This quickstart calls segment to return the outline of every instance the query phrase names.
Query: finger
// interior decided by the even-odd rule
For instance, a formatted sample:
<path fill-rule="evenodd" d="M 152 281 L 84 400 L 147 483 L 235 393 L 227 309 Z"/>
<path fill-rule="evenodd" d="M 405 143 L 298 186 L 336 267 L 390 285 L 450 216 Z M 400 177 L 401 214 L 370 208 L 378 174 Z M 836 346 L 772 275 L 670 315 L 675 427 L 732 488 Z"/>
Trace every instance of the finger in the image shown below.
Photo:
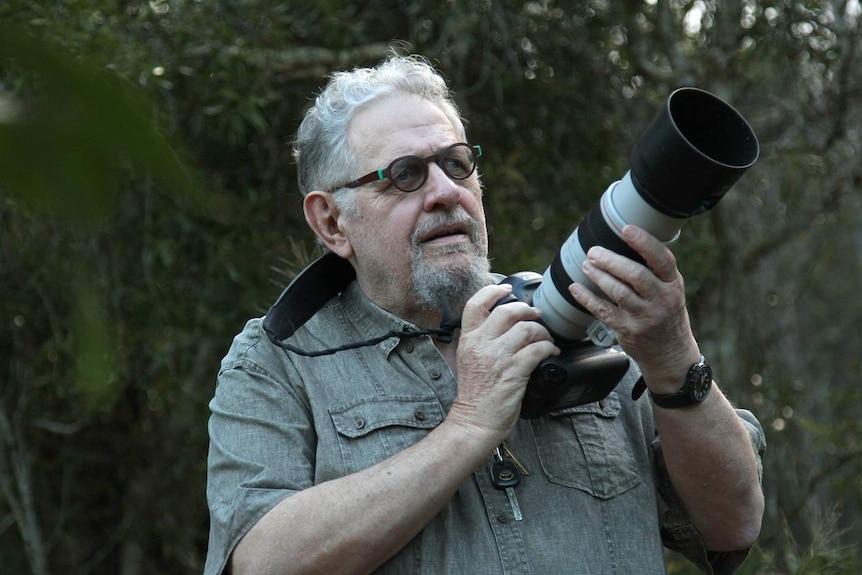
<path fill-rule="evenodd" d="M 483 287 L 467 301 L 463 310 L 461 323 L 463 331 L 471 331 L 480 325 L 487 319 L 496 303 L 511 293 L 512 286 L 508 284 L 496 284 Z"/>
<path fill-rule="evenodd" d="M 582 266 L 583 271 L 587 278 L 593 282 L 610 301 L 621 307 L 643 306 L 646 298 L 653 291 L 649 281 L 652 272 L 643 266 L 624 257 L 600 248 L 593 248 Z"/>
<path fill-rule="evenodd" d="M 553 337 L 544 325 L 536 321 L 530 320 L 518 320 L 498 338 L 500 343 L 514 349 L 521 349 L 533 343 L 545 341 L 553 342 Z"/>
<path fill-rule="evenodd" d="M 537 339 L 537 340 L 526 343 L 513 354 L 513 361 L 516 371 L 517 377 L 522 380 L 525 386 L 532 372 L 536 369 L 540 362 L 551 356 L 559 356 L 561 351 L 552 341 L 544 339 Z"/>
<path fill-rule="evenodd" d="M 626 225 L 622 231 L 623 238 L 629 246 L 640 254 L 646 262 L 649 269 L 662 281 L 671 282 L 676 280 L 679 274 L 675 257 L 668 247 L 643 229 L 633 225 Z"/>
<path fill-rule="evenodd" d="M 574 299 L 579 303 L 591 314 L 600 321 L 610 326 L 614 324 L 614 319 L 617 309 L 616 305 L 597 295 L 581 283 L 574 283 L 569 286 L 569 290 Z"/>
<path fill-rule="evenodd" d="M 596 245 L 590 249 L 582 268 L 585 274 L 593 281 L 616 302 L 622 304 L 627 301 L 631 290 L 646 301 L 658 296 L 667 285 L 680 283 L 682 279 L 676 267 L 675 259 L 670 251 L 656 239 L 641 230 L 641 238 L 645 245 L 639 246 L 646 265 L 640 263 L 602 247 Z M 660 270 L 661 276 L 655 272 L 652 266 L 656 266 Z M 610 277 L 603 276 L 601 272 L 606 272 Z M 626 285 L 620 285 L 615 282 L 622 282 Z"/>
<path fill-rule="evenodd" d="M 516 301 L 503 304 L 494 308 L 488 318 L 487 323 L 489 327 L 494 329 L 500 333 L 507 331 L 520 322 L 539 322 L 542 313 L 537 309 L 523 302 Z"/>
<path fill-rule="evenodd" d="M 482 378 L 491 378 L 496 386 L 519 388 L 524 386 L 530 374 L 542 360 L 552 355 L 558 355 L 560 352 L 547 328 L 535 321 L 520 321 L 504 332 L 489 338 L 486 333 L 476 330 L 462 337 L 459 349 L 459 373 L 465 374 L 469 373 L 480 374 Z"/>

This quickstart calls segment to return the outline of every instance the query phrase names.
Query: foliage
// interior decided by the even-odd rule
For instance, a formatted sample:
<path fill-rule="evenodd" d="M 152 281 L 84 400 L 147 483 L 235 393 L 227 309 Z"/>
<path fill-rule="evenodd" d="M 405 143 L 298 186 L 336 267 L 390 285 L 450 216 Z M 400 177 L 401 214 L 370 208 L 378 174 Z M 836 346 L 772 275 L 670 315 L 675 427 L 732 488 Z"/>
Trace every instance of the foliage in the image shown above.
<path fill-rule="evenodd" d="M 768 506 L 762 538 L 743 573 L 857 573 L 859 568 L 862 459 L 858 418 L 862 311 L 859 286 L 862 79 L 859 69 L 859 2 L 688 1 L 588 2 L 457 0 L 279 3 L 251 0 L 60 1 L 41 3 L 18 0 L 0 6 L 0 254 L 2 309 L 0 392 L 0 565 L 9 573 L 191 573 L 200 571 L 208 534 L 204 496 L 207 406 L 219 360 L 246 318 L 266 311 L 284 280 L 316 251 L 300 213 L 288 142 L 310 98 L 330 70 L 376 62 L 391 49 L 420 52 L 435 61 L 454 87 L 472 139 L 487 150 L 482 167 L 495 268 L 502 272 L 544 268 L 598 196 L 627 170 L 627 154 L 669 93 L 679 85 L 698 85 L 727 99 L 750 120 L 761 141 L 762 158 L 715 210 L 690 222 L 674 249 L 687 280 L 692 320 L 729 396 L 761 417 L 770 443 L 764 475 Z M 671 573 L 688 569 L 671 560 Z"/>

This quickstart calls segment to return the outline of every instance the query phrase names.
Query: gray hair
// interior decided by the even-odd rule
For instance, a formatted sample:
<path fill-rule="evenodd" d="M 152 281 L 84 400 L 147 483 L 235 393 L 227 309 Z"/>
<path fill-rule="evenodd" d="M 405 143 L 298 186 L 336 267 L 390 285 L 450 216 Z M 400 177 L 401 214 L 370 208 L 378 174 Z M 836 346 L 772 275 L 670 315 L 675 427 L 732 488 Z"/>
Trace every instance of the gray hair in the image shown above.
<path fill-rule="evenodd" d="M 462 140 L 466 139 L 462 118 L 446 82 L 425 58 L 416 55 L 408 56 L 392 55 L 375 67 L 332 73 L 328 83 L 304 116 L 293 143 L 293 155 L 297 165 L 299 191 L 305 196 L 313 190 L 330 190 L 358 176 L 359 159 L 349 145 L 348 136 L 349 125 L 356 112 L 378 99 L 396 93 L 415 94 L 430 102 L 441 110 L 458 132 Z M 340 194 L 335 197 L 344 208 L 352 204 L 353 194 L 348 194 L 342 199 Z"/>

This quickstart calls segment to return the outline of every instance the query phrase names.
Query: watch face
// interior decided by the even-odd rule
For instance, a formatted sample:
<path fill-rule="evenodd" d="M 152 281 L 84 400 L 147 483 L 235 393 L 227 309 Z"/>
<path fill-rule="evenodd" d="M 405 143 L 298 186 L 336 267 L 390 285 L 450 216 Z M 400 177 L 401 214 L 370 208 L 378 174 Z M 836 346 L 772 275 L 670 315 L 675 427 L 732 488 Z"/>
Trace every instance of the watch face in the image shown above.
<path fill-rule="evenodd" d="M 705 400 L 710 390 L 712 383 L 712 369 L 706 364 L 701 362 L 693 365 L 688 371 L 685 382 L 682 388 L 675 393 L 669 394 L 655 394 L 650 391 L 650 396 L 655 404 L 663 408 L 678 408 L 685 407 L 699 403 Z"/>
<path fill-rule="evenodd" d="M 712 382 L 712 372 L 708 365 L 702 364 L 693 368 L 691 376 L 692 386 L 691 388 L 693 399 L 698 402 L 703 401 L 707 395 Z"/>

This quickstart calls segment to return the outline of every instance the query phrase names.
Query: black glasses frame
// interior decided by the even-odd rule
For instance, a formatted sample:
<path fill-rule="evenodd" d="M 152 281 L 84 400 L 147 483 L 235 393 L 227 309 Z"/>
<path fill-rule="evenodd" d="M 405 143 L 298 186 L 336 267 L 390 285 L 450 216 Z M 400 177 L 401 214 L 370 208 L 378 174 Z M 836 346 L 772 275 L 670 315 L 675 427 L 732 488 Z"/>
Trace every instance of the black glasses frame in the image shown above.
<path fill-rule="evenodd" d="M 447 176 L 454 180 L 464 180 L 475 172 L 477 161 L 482 155 L 482 149 L 480 145 L 472 145 L 465 143 L 456 143 L 446 148 L 438 154 L 431 155 L 424 158 L 412 155 L 403 156 L 395 159 L 388 166 L 369 173 L 340 187 L 354 188 L 372 182 L 389 179 L 396 188 L 404 192 L 413 192 L 422 187 L 428 178 L 428 163 L 435 162 Z M 465 175 L 457 175 L 452 173 L 444 160 L 450 158 L 453 150 L 461 147 L 468 148 L 472 164 L 471 168 Z M 392 177 L 393 168 L 406 161 L 411 163 L 410 167 L 419 167 L 421 175 L 417 182 L 412 183 L 406 187 L 399 185 L 397 179 Z"/>

